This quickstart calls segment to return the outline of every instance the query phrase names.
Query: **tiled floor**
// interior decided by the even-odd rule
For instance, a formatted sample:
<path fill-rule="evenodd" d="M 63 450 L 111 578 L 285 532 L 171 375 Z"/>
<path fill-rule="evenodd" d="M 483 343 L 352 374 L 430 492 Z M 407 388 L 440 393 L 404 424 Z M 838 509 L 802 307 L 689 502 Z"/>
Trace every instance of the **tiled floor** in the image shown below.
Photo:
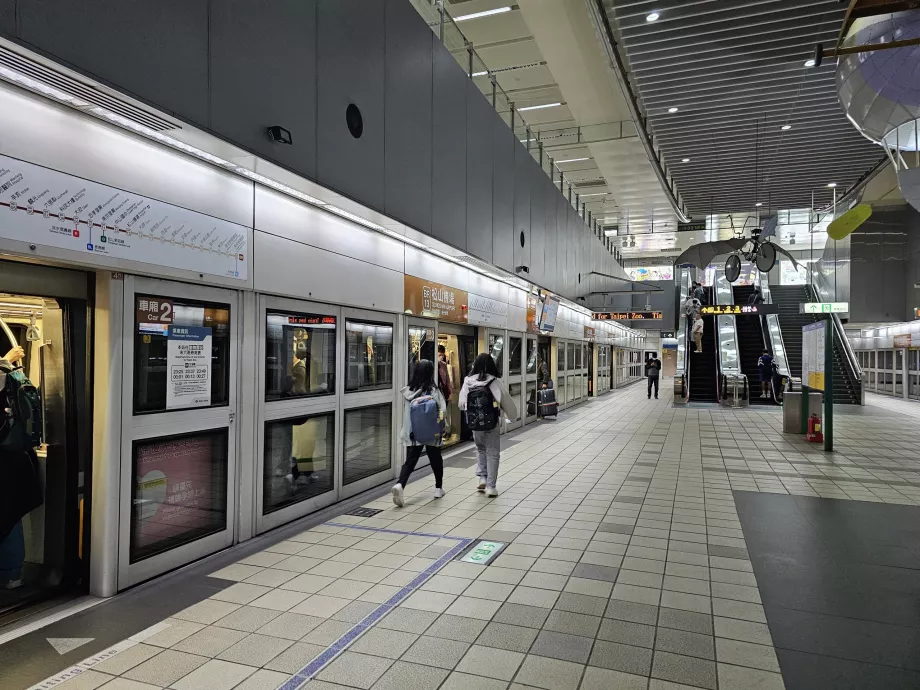
<path fill-rule="evenodd" d="M 66 690 L 165 688 L 263 690 L 288 689 L 526 690 L 683 689 L 739 690 L 784 688 L 783 677 L 732 491 L 737 490 L 920 505 L 920 455 L 910 417 L 875 406 L 841 411 L 836 420 L 837 453 L 830 455 L 796 437 L 782 436 L 780 409 L 680 408 L 665 400 L 649 401 L 638 386 L 581 406 L 560 419 L 523 430 L 503 455 L 498 499 L 477 493 L 470 469 L 447 467 L 446 497 L 433 501 L 427 476 L 406 488 L 407 506 L 399 510 L 386 498 L 367 504 L 384 510 L 373 518 L 341 517 L 275 544 L 212 574 L 230 585 L 130 641 L 127 649 L 57 686 Z M 510 544 L 488 568 L 448 559 L 460 540 L 483 537 Z M 331 647 L 346 650 L 319 670 L 309 665 Z"/>

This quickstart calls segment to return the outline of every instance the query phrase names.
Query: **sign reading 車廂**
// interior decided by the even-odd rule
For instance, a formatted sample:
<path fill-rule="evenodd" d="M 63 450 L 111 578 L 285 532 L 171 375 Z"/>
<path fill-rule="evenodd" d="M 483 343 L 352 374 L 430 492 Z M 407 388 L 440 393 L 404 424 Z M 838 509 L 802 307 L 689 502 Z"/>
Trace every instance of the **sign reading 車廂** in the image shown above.
<path fill-rule="evenodd" d="M 848 302 L 835 302 L 833 303 L 800 303 L 800 314 L 818 314 L 841 313 L 846 313 L 850 310 Z"/>
<path fill-rule="evenodd" d="M 173 323 L 174 315 L 174 304 L 171 299 L 145 296 L 138 296 L 136 299 L 136 323 L 143 324 L 169 324 Z"/>
<path fill-rule="evenodd" d="M 470 563 L 481 565 L 487 565 L 498 553 L 503 548 L 505 544 L 501 542 L 485 541 L 481 541 L 468 552 L 459 561 Z"/>
<path fill-rule="evenodd" d="M 171 409 L 209 406 L 211 402 L 211 389 L 212 329 L 204 327 L 180 326 L 170 325 L 168 329 L 167 352 L 167 366 L 168 378 L 166 408 Z"/>
<path fill-rule="evenodd" d="M 618 321 L 637 320 L 663 320 L 663 313 L 660 311 L 626 311 L 622 312 L 594 312 L 592 315 L 592 320 L 599 321 L 603 321 L 614 320 Z"/>
<path fill-rule="evenodd" d="M 404 305 L 405 313 L 433 318 L 443 321 L 462 323 L 468 323 L 468 293 L 463 290 L 406 274 L 404 278 Z"/>
<path fill-rule="evenodd" d="M 778 305 L 765 303 L 750 305 L 707 305 L 701 307 L 701 315 L 726 316 L 739 316 L 750 315 L 755 316 L 767 314 L 778 314 Z"/>

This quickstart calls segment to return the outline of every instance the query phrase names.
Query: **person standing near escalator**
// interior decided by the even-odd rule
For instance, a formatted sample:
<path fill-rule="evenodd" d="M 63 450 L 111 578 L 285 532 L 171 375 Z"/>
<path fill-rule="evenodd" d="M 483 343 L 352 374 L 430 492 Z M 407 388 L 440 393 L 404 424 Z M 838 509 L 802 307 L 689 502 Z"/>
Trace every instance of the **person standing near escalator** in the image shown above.
<path fill-rule="evenodd" d="M 645 374 L 648 380 L 648 398 L 651 399 L 653 386 L 654 388 L 654 397 L 658 400 L 660 374 L 662 366 L 661 360 L 657 358 L 656 352 L 645 362 Z"/>

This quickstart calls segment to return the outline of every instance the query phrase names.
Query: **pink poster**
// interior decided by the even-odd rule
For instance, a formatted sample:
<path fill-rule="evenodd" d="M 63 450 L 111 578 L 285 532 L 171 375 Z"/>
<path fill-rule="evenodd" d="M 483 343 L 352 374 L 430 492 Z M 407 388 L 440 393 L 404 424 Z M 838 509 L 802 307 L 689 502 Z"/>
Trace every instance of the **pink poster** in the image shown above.
<path fill-rule="evenodd" d="M 136 485 L 133 500 L 134 518 L 132 522 L 132 560 L 136 560 L 223 529 L 226 522 L 226 432 L 209 432 L 201 435 L 147 442 L 138 445 L 135 454 Z"/>

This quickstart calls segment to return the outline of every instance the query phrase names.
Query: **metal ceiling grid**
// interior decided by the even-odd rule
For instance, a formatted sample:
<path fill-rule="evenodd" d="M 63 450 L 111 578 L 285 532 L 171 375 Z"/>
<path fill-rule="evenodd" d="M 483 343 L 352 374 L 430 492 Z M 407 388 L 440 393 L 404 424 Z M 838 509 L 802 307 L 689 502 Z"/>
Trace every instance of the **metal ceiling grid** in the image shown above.
<path fill-rule="evenodd" d="M 848 121 L 836 98 L 835 61 L 829 59 L 819 68 L 804 67 L 816 44 L 834 45 L 847 5 L 833 0 L 601 0 L 629 65 L 630 74 L 648 118 L 653 134 L 688 208 L 695 217 L 754 208 L 759 201 L 766 209 L 809 207 L 812 192 L 825 191 L 832 181 L 843 191 L 883 158 L 879 147 L 862 137 Z M 651 12 L 658 13 L 657 21 L 646 21 Z"/>

